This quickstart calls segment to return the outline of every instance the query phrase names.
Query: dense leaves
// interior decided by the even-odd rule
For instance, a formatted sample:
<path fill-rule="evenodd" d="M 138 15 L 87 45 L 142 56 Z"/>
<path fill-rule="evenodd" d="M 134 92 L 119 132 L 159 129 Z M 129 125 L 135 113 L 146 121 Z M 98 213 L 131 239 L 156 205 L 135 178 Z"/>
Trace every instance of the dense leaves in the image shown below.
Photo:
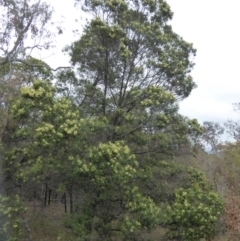
<path fill-rule="evenodd" d="M 192 120 L 178 113 L 178 101 L 188 97 L 195 85 L 190 75 L 196 50 L 173 31 L 167 22 L 173 17 L 170 8 L 165 1 L 126 1 L 118 0 L 106 1 L 86 0 L 83 6 L 84 11 L 92 13 L 93 17 L 87 24 L 80 39 L 65 49 L 70 55 L 74 71 L 66 70 L 58 72 L 55 78 L 46 64 L 36 59 L 28 58 L 29 63 L 15 64 L 15 73 L 21 73 L 20 83 L 13 95 L 5 101 L 6 105 L 2 108 L 8 116 L 2 132 L 5 159 L 3 163 L 5 179 L 11 184 L 21 188 L 21 199 L 27 200 L 36 198 L 40 188 L 49 186 L 58 194 L 68 195 L 70 205 L 69 214 L 64 223 L 76 236 L 76 240 L 88 241 L 95 240 L 142 240 L 154 230 L 165 228 L 168 238 L 186 240 L 198 240 L 211 237 L 215 234 L 215 225 L 223 208 L 220 199 L 201 172 L 177 162 L 179 154 L 183 158 L 191 156 L 202 132 L 202 128 L 195 119 Z M 9 67 L 6 63 L 1 69 L 1 78 L 8 77 Z M 10 192 L 7 188 L 8 196 L 13 195 L 15 188 Z M 33 194 L 27 191 L 33 186 Z"/>
<path fill-rule="evenodd" d="M 107 118 L 82 118 L 81 112 L 71 100 L 57 95 L 55 89 L 49 82 L 36 80 L 32 86 L 22 88 L 20 98 L 12 103 L 11 109 L 12 117 L 18 124 L 13 134 L 9 135 L 10 139 L 15 140 L 19 138 L 22 142 L 21 147 L 6 149 L 5 156 L 8 163 L 7 170 L 11 173 L 13 169 L 17 170 L 15 177 L 17 181 L 27 181 L 44 182 L 46 178 L 58 181 L 57 187 L 61 190 L 67 190 L 71 195 L 81 193 L 82 199 L 75 201 L 75 214 L 67 221 L 67 226 L 72 228 L 75 233 L 83 233 L 82 239 L 92 236 L 92 232 L 97 232 L 101 239 L 121 237 L 125 239 L 130 235 L 133 239 L 140 231 L 144 232 L 155 228 L 159 225 L 164 226 L 169 222 L 169 230 L 174 229 L 170 221 L 160 221 L 166 219 L 162 217 L 160 206 L 164 203 L 172 202 L 172 211 L 167 214 L 169 218 L 178 212 L 175 203 L 182 202 L 179 200 L 181 190 L 189 194 L 186 198 L 192 199 L 195 194 L 200 194 L 198 202 L 203 205 L 204 195 L 215 196 L 214 202 L 208 202 L 210 210 L 216 201 L 220 202 L 215 194 L 208 189 L 204 188 L 206 184 L 198 174 L 191 174 L 192 178 L 185 179 L 188 175 L 181 166 L 158 161 L 161 154 L 134 156 L 130 148 L 125 145 L 123 141 L 105 142 L 105 137 L 99 142 L 108 128 Z M 214 222 L 220 213 L 221 208 L 219 205 L 218 213 L 205 213 L 206 222 Z M 203 229 L 200 237 L 206 236 L 212 232 Z M 178 228 L 190 221 L 191 217 L 186 217 L 184 223 L 179 223 Z M 201 187 L 198 192 L 191 189 L 193 184 Z M 197 123 L 188 121 L 189 126 L 193 127 Z M 22 156 L 25 160 L 24 164 L 19 162 Z M 173 191 L 167 191 L 172 184 Z M 178 190 L 176 195 L 174 198 L 174 189 Z M 21 166 L 21 172 L 17 169 Z M 185 189 L 179 189 L 182 185 Z M 168 154 L 164 156 L 169 159 Z M 186 129 L 188 125 L 184 124 Z M 198 227 L 202 226 L 200 222 Z"/>
<path fill-rule="evenodd" d="M 17 195 L 13 197 L 13 198 L 0 196 L 0 240 L 3 241 L 7 240 L 12 241 L 19 241 L 22 236 L 22 229 L 23 221 L 27 222 L 25 220 L 21 221 L 22 214 L 26 212 L 26 208 L 24 208 L 21 202 L 19 195 Z"/>
<path fill-rule="evenodd" d="M 222 211 L 223 205 L 217 193 L 214 192 L 213 189 L 208 186 L 207 181 L 202 173 L 200 173 L 193 169 L 189 169 L 191 179 L 189 181 L 193 183 L 186 189 L 181 188 L 177 189 L 175 193 L 176 197 L 173 204 L 167 207 L 168 211 L 168 216 L 167 225 L 169 228 L 167 234 L 170 239 L 184 240 L 189 241 L 199 240 L 202 238 L 209 238 L 214 236 L 217 231 L 216 221 L 218 220 Z"/>

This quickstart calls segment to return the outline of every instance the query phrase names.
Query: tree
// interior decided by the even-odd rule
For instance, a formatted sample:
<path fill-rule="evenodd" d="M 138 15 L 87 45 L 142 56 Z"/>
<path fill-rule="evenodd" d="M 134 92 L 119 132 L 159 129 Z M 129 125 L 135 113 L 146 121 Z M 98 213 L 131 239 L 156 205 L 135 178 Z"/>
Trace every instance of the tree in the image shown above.
<path fill-rule="evenodd" d="M 187 173 L 181 172 L 181 168 L 174 165 L 170 168 L 159 160 L 170 160 L 172 155 L 178 155 L 187 144 L 196 142 L 201 129 L 196 120 L 190 120 L 178 114 L 178 108 L 175 101 L 186 98 L 195 86 L 189 74 L 193 66 L 191 59 L 195 54 L 195 50 L 179 36 L 172 32 L 171 28 L 167 23 L 172 16 L 170 9 L 165 1 L 85 1 L 84 10 L 91 13 L 93 18 L 86 27 L 79 41 L 74 42 L 67 50 L 70 54 L 73 65 L 77 67 L 77 75 L 69 72 L 63 72 L 59 74 L 59 88 L 61 93 L 67 85 L 71 84 L 73 92 L 65 92 L 74 102 L 82 112 L 84 116 L 104 116 L 108 121 L 109 130 L 104 140 L 114 142 L 123 139 L 135 154 L 139 164 L 137 183 L 143 193 L 153 199 L 156 204 L 163 205 L 173 200 L 177 203 L 177 197 L 170 191 L 184 186 L 184 181 L 179 173 L 186 177 Z M 210 220 L 210 214 L 206 213 L 205 227 L 196 239 L 213 235 L 214 227 L 210 229 L 220 215 L 221 205 L 218 196 L 212 192 L 212 201 L 204 204 L 213 211 L 214 220 Z M 199 192 L 202 196 L 196 201 L 196 205 L 203 202 L 205 197 L 211 193 L 203 188 Z M 198 194 L 185 184 L 184 192 Z M 191 216 L 186 218 L 186 230 L 189 231 Z M 215 201 L 219 201 L 219 207 L 214 209 Z M 158 225 L 162 226 L 165 221 L 161 220 Z M 173 226 L 169 223 L 168 229 L 172 230 Z M 200 222 L 195 225 L 199 228 L 202 224 Z M 177 223 L 178 230 L 183 224 Z"/>
<path fill-rule="evenodd" d="M 48 49 L 51 45 L 50 31 L 47 28 L 50 18 L 51 20 L 52 10 L 48 4 L 44 2 L 38 1 L 34 1 L 20 0 L 16 1 L 8 0 L 0 0 L 1 17 L 0 22 L 1 22 L 0 33 L 0 65 L 10 64 L 14 62 L 19 62 L 27 64 L 32 64 L 27 61 L 31 53 L 34 49 Z M 27 46 L 25 42 L 26 40 L 30 40 Z"/>
<path fill-rule="evenodd" d="M 239 167 L 240 155 L 240 150 L 239 141 L 234 143 L 226 143 L 222 145 L 219 151 L 217 156 L 215 156 L 213 165 L 214 165 L 213 171 L 214 182 L 217 187 L 222 187 L 219 191 L 223 197 L 225 202 L 224 214 L 223 219 L 223 226 L 225 233 L 229 236 L 231 240 L 239 240 L 239 222 L 240 224 L 239 215 L 240 206 L 239 199 L 239 177 L 240 171 Z"/>
<path fill-rule="evenodd" d="M 29 57 L 25 60 L 28 62 L 28 66 L 24 63 L 16 63 L 6 64 L 0 67 L 0 111 L 1 115 L 0 120 L 0 140 L 4 139 L 3 138 L 3 134 L 8 122 L 8 116 L 9 112 L 10 100 L 15 98 L 19 95 L 19 91 L 22 86 L 28 85 L 32 83 L 34 79 L 39 78 L 53 80 L 53 75 L 50 69 L 49 65 L 42 61 L 31 57 Z"/>
<path fill-rule="evenodd" d="M 172 92 L 178 99 L 182 99 L 188 96 L 193 88 L 196 86 L 189 74 L 193 66 L 191 59 L 195 54 L 196 50 L 192 48 L 192 44 L 185 42 L 181 37 L 174 33 L 168 23 L 172 16 L 169 5 L 164 1 L 85 1 L 84 9 L 88 12 L 92 13 L 94 17 L 86 27 L 83 36 L 69 48 L 69 52 L 72 59 L 72 63 L 79 68 L 80 81 L 96 88 L 102 86 L 102 92 L 101 113 L 105 115 L 110 106 L 113 105 L 116 109 L 121 108 L 128 110 L 126 106 L 130 93 L 134 90 L 143 89 L 152 86 L 161 87 L 165 90 Z M 83 95 L 79 95 L 79 101 L 83 100 Z M 79 91 L 83 88 L 81 84 Z"/>
<path fill-rule="evenodd" d="M 16 181 L 20 180 L 38 182 L 44 181 L 47 175 L 51 178 L 57 178 L 59 186 L 63 186 L 68 191 L 70 195 L 80 191 L 84 192 L 84 204 L 79 206 L 80 216 L 77 220 L 77 223 L 69 224 L 74 230 L 82 233 L 82 238 L 88 238 L 92 230 L 98 233 L 99 237 L 108 239 L 119 235 L 124 237 L 136 235 L 136 231 L 150 229 L 156 226 L 158 221 L 159 209 L 152 199 L 144 195 L 132 180 L 137 179 L 137 171 L 138 163 L 128 147 L 122 142 L 95 144 L 88 139 L 97 139 L 97 135 L 104 127 L 103 121 L 95 119 L 82 119 L 78 110 L 74 109 L 72 103 L 64 97 L 60 98 L 54 97 L 54 89 L 48 82 L 35 81 L 32 87 L 26 87 L 21 90 L 22 96 L 12 107 L 13 118 L 19 120 L 19 127 L 11 137 L 14 140 L 20 137 L 24 142 L 21 148 L 17 147 L 11 149 L 5 152 L 7 163 L 18 170 L 14 176 Z M 24 163 L 18 163 L 23 155 L 28 161 Z M 21 172 L 16 168 L 21 165 Z M 118 192 L 115 191 L 118 186 Z"/>
<path fill-rule="evenodd" d="M 6 108 L 9 98 L 12 98 L 14 94 L 16 94 L 19 87 L 23 82 L 24 77 L 26 80 L 27 75 L 24 71 L 27 69 L 26 65 L 29 66 L 28 71 L 28 75 L 30 69 L 36 67 L 49 68 L 51 67 L 40 61 L 35 60 L 30 56 L 35 49 L 41 50 L 42 49 L 49 49 L 52 45 L 52 38 L 53 33 L 49 29 L 50 20 L 52 16 L 52 9 L 46 2 L 36 1 L 19 0 L 15 1 L 9 0 L 0 0 L 0 6 L 1 15 L 0 22 L 1 23 L 0 30 L 0 103 L 1 113 L 0 140 L 2 137 L 2 133 L 7 121 L 7 115 Z"/>
<path fill-rule="evenodd" d="M 218 151 L 219 147 L 219 145 L 222 141 L 221 142 L 221 137 L 224 133 L 224 129 L 221 125 L 221 124 L 208 121 L 205 121 L 203 124 L 203 137 L 202 137 L 205 144 L 210 145 L 212 151 L 215 153 Z"/>
<path fill-rule="evenodd" d="M 172 16 L 170 9 L 165 1 L 85 1 L 83 8 L 93 14 L 93 19 L 88 23 L 80 40 L 73 43 L 67 50 L 71 56 L 72 64 L 77 67 L 77 73 L 68 71 L 60 72 L 58 85 L 59 93 L 71 98 L 84 116 L 93 118 L 101 116 L 106 118 L 108 131 L 104 135 L 103 142 L 124 140 L 131 150 L 136 155 L 139 165 L 138 173 L 143 173 L 142 177 L 139 177 L 137 183 L 143 193 L 150 196 L 157 203 L 168 200 L 169 196 L 159 197 L 159 178 L 162 166 L 159 161 L 169 159 L 181 151 L 182 147 L 191 142 L 194 143 L 201 130 L 196 120 L 190 120 L 178 114 L 177 101 L 186 98 L 195 86 L 189 74 L 193 66 L 191 59 L 195 54 L 192 45 L 184 41 L 181 37 L 174 33 L 168 23 Z M 71 86 L 71 93 L 67 86 Z"/>
<path fill-rule="evenodd" d="M 239 141 L 240 139 L 240 122 L 238 121 L 228 120 L 228 121 L 224 123 L 226 129 L 228 134 L 230 134 L 231 137 L 234 138 L 235 141 Z M 235 103 L 233 104 L 234 110 L 235 111 L 237 111 L 237 113 L 240 109 L 240 103 Z"/>
<path fill-rule="evenodd" d="M 165 1 L 148 2 L 136 1 L 86 1 L 83 7 L 86 11 L 92 13 L 94 17 L 85 28 L 84 32 L 80 40 L 75 42 L 68 49 L 73 65 L 77 67 L 77 74 L 67 71 L 59 73 L 59 92 L 68 96 L 78 105 L 84 116 L 105 116 L 108 121 L 109 130 L 105 140 L 113 141 L 125 139 L 128 145 L 132 145 L 134 137 L 136 143 L 134 153 L 160 151 L 169 152 L 159 143 L 169 141 L 168 145 L 171 150 L 180 148 L 180 142 L 183 142 L 183 135 L 166 137 L 167 133 L 174 133 L 174 129 L 188 133 L 188 137 L 193 133 L 190 129 L 200 130 L 196 121 L 188 120 L 177 113 L 178 109 L 176 102 L 188 96 L 195 85 L 189 73 L 194 65 L 191 60 L 196 52 L 189 43 L 185 42 L 181 37 L 174 33 L 167 22 L 173 15 Z M 64 92 L 70 84 L 72 92 Z"/>
<path fill-rule="evenodd" d="M 21 124 L 12 119 L 10 112 L 11 100 L 19 98 L 20 90 L 21 86 L 31 85 L 34 79 L 38 78 L 47 79 L 51 81 L 53 77 L 50 66 L 43 62 L 32 57 L 32 53 L 36 50 L 49 49 L 52 45 L 52 39 L 54 32 L 53 27 L 61 32 L 61 28 L 50 22 L 52 15 L 52 9 L 49 4 L 40 0 L 36 1 L 19 0 L 15 1 L 9 0 L 0 0 L 0 7 L 1 15 L 0 20 L 1 24 L 0 29 L 0 177 L 0 183 L 1 187 L 0 194 L 2 195 L 0 199 L 1 205 L 0 219 L 6 224 L 5 227 L 10 224 L 6 230 L 12 235 L 11 240 L 19 240 L 21 231 L 20 228 L 22 222 L 27 223 L 20 215 L 21 211 L 19 197 L 14 195 L 23 187 L 22 198 L 26 197 L 26 192 L 32 184 L 33 186 L 37 183 L 27 183 L 23 184 L 23 180 L 15 176 L 17 167 L 26 161 L 22 156 L 13 163 L 8 163 L 2 152 L 2 147 L 8 149 L 24 146 L 24 140 L 17 138 L 14 140 L 10 137 L 16 129 Z M 3 238 L 3 233 L 0 234 L 1 238 Z M 9 220 L 10 215 L 12 218 Z M 5 197 L 6 193 L 8 197 Z"/>
<path fill-rule="evenodd" d="M 19 87 L 30 82 L 30 69 L 34 66 L 45 68 L 49 68 L 49 66 L 35 59 L 30 56 L 34 49 L 49 48 L 51 44 L 51 34 L 46 28 L 51 18 L 52 10 L 48 4 L 40 1 L 33 1 L 19 0 L 15 1 L 9 0 L 0 0 L 0 7 L 1 14 L 0 21 L 1 24 L 0 29 L 0 117 L 0 145 L 1 145 L 5 129 L 9 120 L 8 113 L 9 103 L 11 98 L 15 98 L 19 93 Z M 28 68 L 27 69 L 26 65 L 33 66 Z M 26 45 L 26 40 L 30 44 Z M 3 158 L 0 159 L 1 163 Z M 2 167 L 0 169 L 1 172 Z"/>
<path fill-rule="evenodd" d="M 176 197 L 172 205 L 167 207 L 168 212 L 167 225 L 170 229 L 167 231 L 167 235 L 170 239 L 177 240 L 182 240 L 191 241 L 200 240 L 201 238 L 205 238 L 208 240 L 213 237 L 214 237 L 217 232 L 217 221 L 222 211 L 223 205 L 222 201 L 220 199 L 218 194 L 214 192 L 212 187 L 210 186 L 205 177 L 204 174 L 192 168 L 189 168 L 189 187 L 185 189 L 177 189 L 175 193 Z"/>
<path fill-rule="evenodd" d="M 230 134 L 231 137 L 235 139 L 233 140 L 239 141 L 240 139 L 240 125 L 239 121 L 228 120 L 225 124 L 225 126 L 227 130 L 228 134 Z"/>
<path fill-rule="evenodd" d="M 79 109 L 66 97 L 57 96 L 54 88 L 48 82 L 34 81 L 33 86 L 22 88 L 20 98 L 12 104 L 11 111 L 13 119 L 18 120 L 18 126 L 10 136 L 15 141 L 20 138 L 23 145 L 6 150 L 5 154 L 8 165 L 15 170 L 14 177 L 16 181 L 44 182 L 47 177 L 58 181 L 58 187 L 67 190 L 69 194 L 73 196 L 81 194 L 83 201 L 75 201 L 75 205 L 71 207 L 74 214 L 66 223 L 83 240 L 92 239 L 94 232 L 100 240 L 113 240 L 118 237 L 124 240 L 132 240 L 155 228 L 159 225 L 165 227 L 169 216 L 163 219 L 164 211 L 159 207 L 169 205 L 175 205 L 178 196 L 174 197 L 174 191 L 182 187 L 181 191 L 192 192 L 191 186 L 199 185 L 199 175 L 193 172 L 188 180 L 185 167 L 160 161 L 158 155 L 147 157 L 144 163 L 141 158 L 132 154 L 130 148 L 125 145 L 123 141 L 105 142 L 101 143 L 100 138 L 107 130 L 106 126 L 107 122 L 106 118 L 82 118 Z M 203 187 L 200 191 L 202 196 L 210 194 L 211 190 Z M 207 212 L 205 222 L 214 225 L 214 220 L 210 221 L 211 217 Z M 218 200 L 215 195 L 214 204 L 207 202 L 206 206 L 211 209 Z M 199 237 L 210 235 L 211 230 L 207 232 L 203 230 Z M 18 163 L 23 157 L 28 161 Z M 169 220 L 168 226 L 171 230 L 172 225 Z M 204 200 L 200 198 L 196 203 L 200 203 Z M 218 218 L 218 213 L 214 213 L 214 218 Z M 186 219 L 186 223 L 191 220 Z"/>
<path fill-rule="evenodd" d="M 195 54 L 193 47 L 172 31 L 168 23 L 172 16 L 170 9 L 165 1 L 86 1 L 83 7 L 89 12 L 93 13 L 93 18 L 87 25 L 81 38 L 68 48 L 75 71 L 66 70 L 59 71 L 56 87 L 52 86 L 49 81 L 37 80 L 22 88 L 18 99 L 12 101 L 10 111 L 14 125 L 7 129 L 9 142 L 19 141 L 20 145 L 5 149 L 7 171 L 14 173 L 13 178 L 20 183 L 29 182 L 44 183 L 47 178 L 55 181 L 58 190 L 66 191 L 70 197 L 70 221 L 66 221 L 66 225 L 74 231 L 80 240 L 142 240 L 147 233 L 158 227 L 171 228 L 169 213 L 166 218 L 161 207 L 172 206 L 178 201 L 177 190 L 185 190 L 191 196 L 193 191 L 186 168 L 173 161 L 173 157 L 178 155 L 188 145 L 190 152 L 202 130 L 197 121 L 178 114 L 178 101 L 187 97 L 195 85 L 189 73 L 193 67 L 192 58 Z M 201 188 L 200 193 L 204 197 L 213 190 Z M 204 230 L 199 237 L 209 236 L 211 232 Z M 194 185 L 198 180 L 198 175 L 193 175 Z M 206 215 L 206 220 L 212 225 L 211 217 Z M 208 202 L 208 208 L 213 209 L 213 202 Z M 201 197 L 195 203 L 204 202 Z M 191 222 L 191 216 L 186 222 Z"/>

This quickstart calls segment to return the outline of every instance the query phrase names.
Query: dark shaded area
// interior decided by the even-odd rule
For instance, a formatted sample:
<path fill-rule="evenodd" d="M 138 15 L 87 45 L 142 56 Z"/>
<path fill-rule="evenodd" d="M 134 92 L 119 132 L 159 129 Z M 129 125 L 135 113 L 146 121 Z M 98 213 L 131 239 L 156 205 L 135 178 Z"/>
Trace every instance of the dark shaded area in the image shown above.
<path fill-rule="evenodd" d="M 0 195 L 3 196 L 4 196 L 4 179 L 2 166 L 3 160 L 3 154 L 1 150 L 0 151 Z M 1 229 L 1 228 L 6 221 L 5 217 L 1 214 L 0 215 L 0 227 L 1 225 L 0 229 Z M 3 241 L 7 240 L 6 234 L 2 233 L 1 230 L 0 231 L 0 241 Z"/>

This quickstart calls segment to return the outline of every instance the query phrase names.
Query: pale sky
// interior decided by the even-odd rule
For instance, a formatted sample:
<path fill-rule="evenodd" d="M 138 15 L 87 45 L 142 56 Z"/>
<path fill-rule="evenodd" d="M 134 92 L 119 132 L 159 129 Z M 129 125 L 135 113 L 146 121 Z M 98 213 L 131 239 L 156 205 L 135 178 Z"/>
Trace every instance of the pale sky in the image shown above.
<path fill-rule="evenodd" d="M 192 73 L 194 79 L 198 86 L 192 93 L 190 97 L 183 101 L 180 105 L 182 113 L 192 118 L 197 118 L 200 122 L 205 121 L 225 121 L 229 119 L 237 120 L 240 119 L 240 113 L 234 112 L 231 103 L 240 102 L 240 60 L 240 30 L 239 26 L 240 22 L 240 0 L 169 0 L 168 1 L 174 14 L 172 24 L 173 30 L 183 37 L 187 41 L 193 43 L 198 52 L 195 61 L 196 65 Z"/>
<path fill-rule="evenodd" d="M 204 121 L 214 121 L 223 122 L 229 119 L 240 120 L 240 113 L 234 112 L 232 103 L 240 102 L 240 26 L 239 28 L 240 20 L 240 0 L 167 0 L 174 14 L 171 24 L 174 30 L 187 41 L 192 43 L 197 50 L 197 55 L 195 59 L 196 64 L 192 73 L 194 80 L 198 86 L 187 99 L 180 103 L 180 112 L 185 115 L 191 118 L 196 118 L 201 123 Z M 57 37 L 57 43 L 58 49 L 62 49 L 66 44 L 70 44 L 78 38 L 73 37 L 72 30 L 75 28 L 81 29 L 85 21 L 85 17 L 80 15 L 80 11 L 73 7 L 74 1 L 70 0 L 66 1 L 48 0 L 55 9 L 55 18 L 58 19 L 62 16 L 64 30 L 64 34 Z M 53 67 L 57 67 L 60 65 L 68 65 L 68 58 L 63 56 L 59 50 L 56 49 L 40 56 Z M 79 21 L 75 22 L 76 17 Z"/>

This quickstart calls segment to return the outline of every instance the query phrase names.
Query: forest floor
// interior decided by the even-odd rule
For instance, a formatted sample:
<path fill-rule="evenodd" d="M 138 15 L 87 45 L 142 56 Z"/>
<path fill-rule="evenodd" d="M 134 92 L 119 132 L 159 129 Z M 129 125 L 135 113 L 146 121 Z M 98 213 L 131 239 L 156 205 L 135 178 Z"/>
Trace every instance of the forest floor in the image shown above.
<path fill-rule="evenodd" d="M 57 202 L 53 203 L 53 202 L 45 207 L 43 207 L 41 202 L 28 202 L 24 203 L 27 208 L 27 212 L 23 216 L 25 220 L 30 220 L 24 224 L 23 229 L 23 237 L 21 241 L 64 241 L 76 241 L 77 237 L 73 235 L 72 231 L 64 226 L 64 217 L 66 216 L 64 206 L 61 202 Z M 158 229 L 148 234 L 143 235 L 146 240 L 162 240 L 163 234 L 166 232 L 162 229 Z"/>
<path fill-rule="evenodd" d="M 72 231 L 64 226 L 64 217 L 66 216 L 64 206 L 61 202 L 53 202 L 45 207 L 43 207 L 41 202 L 33 201 L 31 202 L 26 202 L 25 205 L 27 208 L 27 212 L 23 216 L 25 220 L 29 220 L 24 224 L 23 229 L 23 237 L 20 241 L 75 241 L 79 239 L 73 235 Z M 142 237 L 146 240 L 159 240 L 164 241 L 164 233 L 165 233 L 164 229 L 159 228 L 149 234 L 146 234 Z M 230 239 L 224 237 L 218 238 L 218 241 L 225 241 Z"/>
<path fill-rule="evenodd" d="M 45 206 L 47 207 L 42 207 L 42 203 L 38 202 L 28 202 L 24 204 L 27 206 L 27 211 L 24 215 L 24 220 L 30 220 L 24 224 L 23 228 L 24 232 L 23 233 L 23 237 L 21 241 L 56 241 L 60 240 L 65 241 L 75 241 L 77 237 L 74 237 L 70 229 L 65 228 L 63 222 L 65 214 L 64 209 L 64 205 L 60 202 L 53 203 L 50 205 Z"/>

